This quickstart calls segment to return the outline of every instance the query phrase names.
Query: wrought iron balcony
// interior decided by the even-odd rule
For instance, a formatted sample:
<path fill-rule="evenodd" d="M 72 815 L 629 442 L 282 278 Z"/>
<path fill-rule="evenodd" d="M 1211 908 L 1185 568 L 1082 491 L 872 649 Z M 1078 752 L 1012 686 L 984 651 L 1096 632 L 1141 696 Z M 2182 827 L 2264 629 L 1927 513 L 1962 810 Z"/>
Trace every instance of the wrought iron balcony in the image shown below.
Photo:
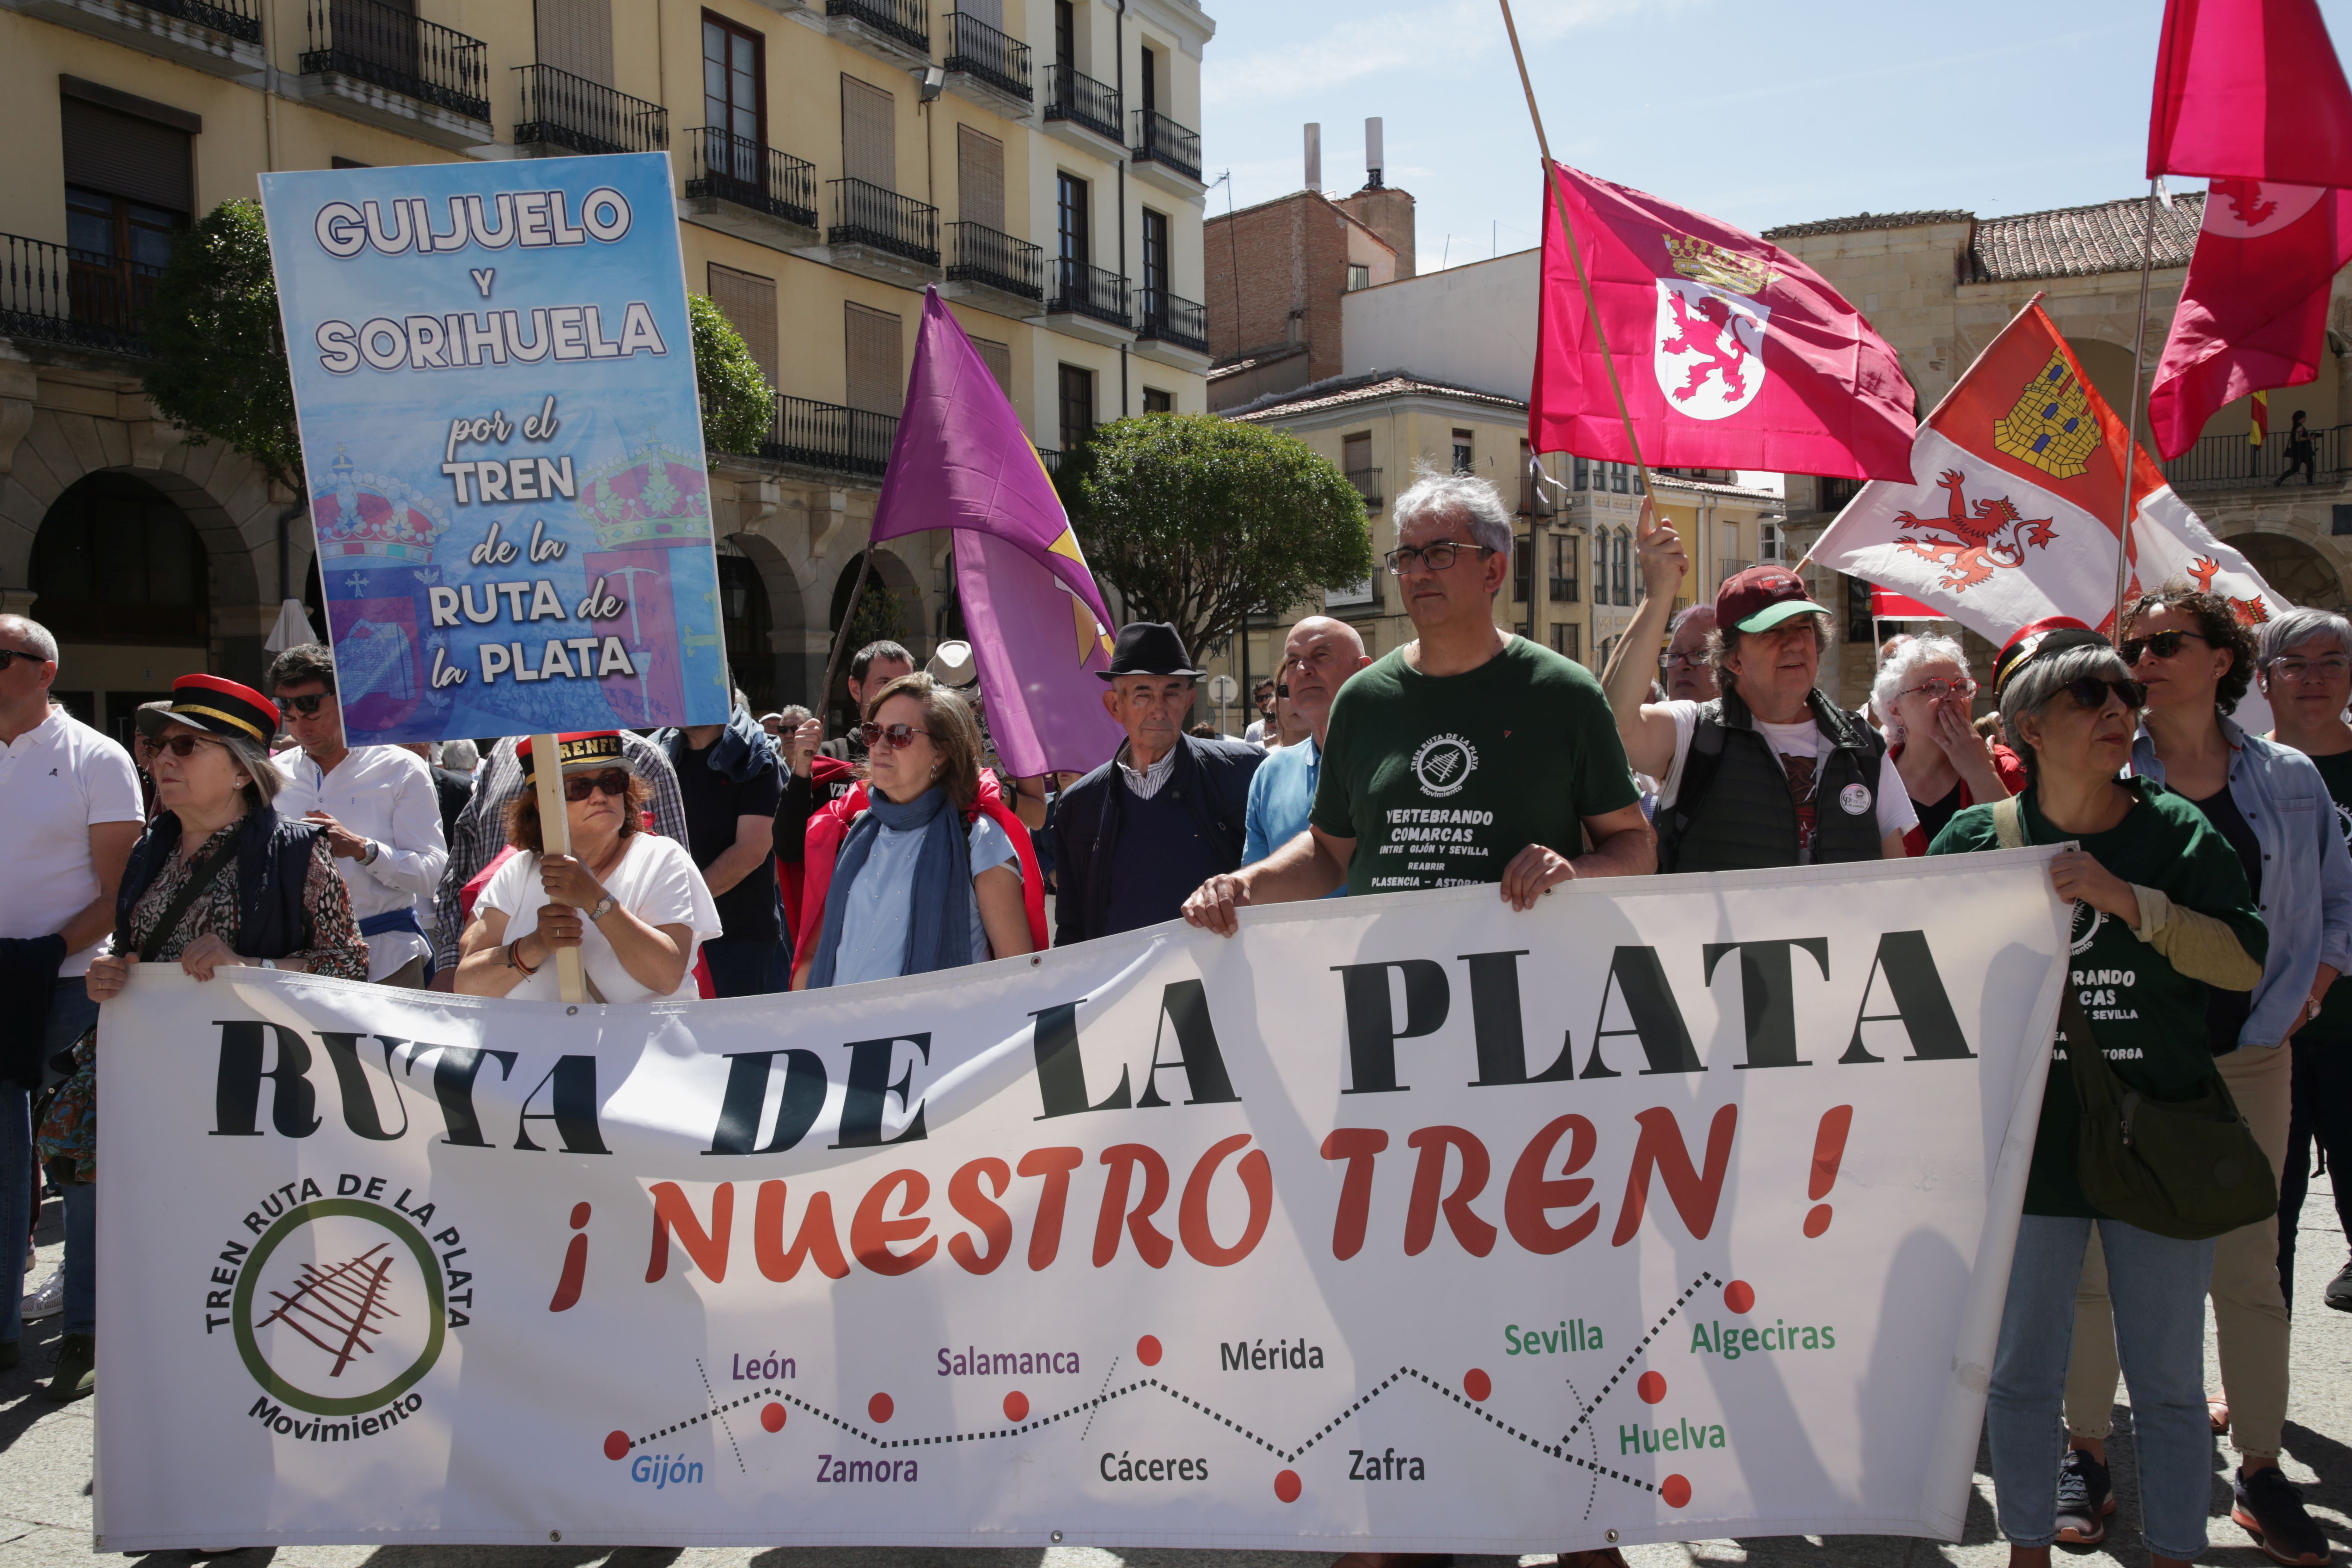
<path fill-rule="evenodd" d="M 488 121 L 486 47 L 482 42 L 378 0 L 306 0 L 309 47 L 298 62 L 302 74 L 331 72 L 356 79 L 475 120 Z"/>
<path fill-rule="evenodd" d="M 1159 289 L 1146 289 L 1139 293 L 1140 312 L 1137 329 L 1139 339 L 1160 342 L 1203 354 L 1208 353 L 1204 306 Z"/>
<path fill-rule="evenodd" d="M 685 188 L 688 197 L 706 197 L 724 201 L 810 228 L 816 227 L 813 164 L 716 127 L 703 127 L 686 132 L 690 145 L 690 173 Z"/>
<path fill-rule="evenodd" d="M 1379 468 L 1345 469 L 1345 477 L 1358 490 L 1369 507 L 1377 507 L 1383 500 L 1382 481 L 1382 469 Z"/>
<path fill-rule="evenodd" d="M 16 236 L 0 235 L 0 335 L 143 356 L 151 352 L 143 331 L 143 317 L 162 268 Z"/>
<path fill-rule="evenodd" d="M 1058 258 L 1055 264 L 1053 291 L 1046 307 L 1049 313 L 1080 314 L 1123 329 L 1133 330 L 1129 312 L 1127 279 L 1118 274 L 1073 259 Z"/>
<path fill-rule="evenodd" d="M 898 421 L 897 416 L 777 395 L 768 438 L 760 445 L 760 457 L 846 474 L 880 478 L 886 471 Z"/>
<path fill-rule="evenodd" d="M 516 144 L 553 146 L 582 154 L 602 154 L 667 150 L 668 143 L 667 109 L 547 65 L 513 68 L 520 78 L 521 120 L 513 134 Z"/>
<path fill-rule="evenodd" d="M 1549 601 L 1557 604 L 1574 604 L 1580 601 L 1580 580 L 1574 577 L 1560 577 L 1555 576 L 1549 579 Z"/>
<path fill-rule="evenodd" d="M 201 26 L 254 44 L 263 41 L 258 0 L 132 0 L 143 8 Z"/>
<path fill-rule="evenodd" d="M 1043 300 L 1044 253 L 1040 247 L 977 223 L 959 222 L 946 226 L 952 241 L 953 258 L 944 273 L 948 281 L 979 284 L 1029 300 Z"/>
<path fill-rule="evenodd" d="M 939 265 L 938 209 L 866 181 L 846 178 L 832 181 L 834 221 L 825 237 L 828 245 L 861 245 L 926 266 Z"/>
<path fill-rule="evenodd" d="M 2263 446 L 2253 447 L 2243 436 L 2223 435 L 2202 437 L 2179 458 L 2161 465 L 2167 479 L 2175 489 L 2208 489 L 2238 486 L 2279 485 L 2293 461 L 2286 430 L 2273 426 Z M 2308 430 L 2312 461 L 2310 471 L 2296 464 L 2294 483 L 2313 483 L 2318 476 L 2339 483 L 2352 464 L 2352 445 L 2346 439 L 2352 425 Z"/>
<path fill-rule="evenodd" d="M 1117 89 L 1078 72 L 1073 66 L 1058 63 L 1048 69 L 1049 92 L 1044 118 L 1048 121 L 1063 121 L 1077 124 L 1117 143 L 1121 141 L 1121 98 Z"/>
<path fill-rule="evenodd" d="M 865 25 L 927 56 L 930 48 L 927 0 L 826 0 L 825 14 L 830 17 L 845 17 Z"/>
<path fill-rule="evenodd" d="M 1139 110 L 1134 112 L 1135 136 L 1131 157 L 1138 163 L 1155 163 L 1181 174 L 1196 182 L 1202 179 L 1201 142 L 1197 132 L 1154 110 Z"/>
<path fill-rule="evenodd" d="M 1034 101 L 1030 47 L 984 22 L 959 10 L 949 14 L 950 28 L 949 52 L 943 63 L 946 72 L 964 72 L 1024 102 Z"/>
<path fill-rule="evenodd" d="M 1036 450 L 1043 465 L 1049 475 L 1057 474 L 1065 458 L 1065 454 L 1061 449 L 1038 447 Z"/>

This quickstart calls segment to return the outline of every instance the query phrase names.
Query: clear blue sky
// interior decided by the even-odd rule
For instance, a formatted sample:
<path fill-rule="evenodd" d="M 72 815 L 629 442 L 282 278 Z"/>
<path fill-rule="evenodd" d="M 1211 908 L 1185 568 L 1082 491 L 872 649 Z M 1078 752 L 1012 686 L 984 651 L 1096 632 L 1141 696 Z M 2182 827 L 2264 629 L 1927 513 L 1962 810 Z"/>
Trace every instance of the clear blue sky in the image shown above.
<path fill-rule="evenodd" d="M 1963 207 L 1987 217 L 2126 196 L 2139 192 L 2160 0 L 1987 0 L 1966 7 L 1897 0 L 1514 0 L 1555 157 L 1748 228 L 1871 211 Z M 1384 117 L 1388 182 L 1415 195 L 1422 270 L 1536 245 L 1539 161 L 1496 0 L 1205 0 L 1219 26 L 1203 66 L 1203 153 L 1209 180 L 1230 167 L 1234 202 L 1245 206 L 1302 187 L 1301 125 L 1322 123 L 1324 188 L 1349 192 L 1363 184 L 1363 119 Z M 2339 51 L 2352 39 L 2352 0 L 2320 0 Z M 1210 213 L 1225 211 L 1227 191 L 1210 193 Z"/>

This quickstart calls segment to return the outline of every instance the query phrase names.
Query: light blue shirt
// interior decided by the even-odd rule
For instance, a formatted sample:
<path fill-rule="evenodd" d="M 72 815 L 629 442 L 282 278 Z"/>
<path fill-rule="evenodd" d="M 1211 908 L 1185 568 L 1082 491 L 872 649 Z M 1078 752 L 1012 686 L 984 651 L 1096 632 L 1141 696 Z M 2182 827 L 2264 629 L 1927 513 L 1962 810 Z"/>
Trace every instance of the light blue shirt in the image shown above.
<path fill-rule="evenodd" d="M 2352 863 L 2328 789 L 2316 766 L 2302 752 L 2252 736 L 2224 715 L 2218 721 L 2233 754 L 2229 770 L 2229 792 L 2260 845 L 2263 856 L 2260 910 L 2269 933 L 2269 954 L 2239 1045 L 2274 1047 L 2284 1042 L 2323 962 L 2340 972 L 2352 968 Z M 2135 739 L 2129 773 L 2163 784 L 2166 773 L 2145 727 Z"/>
<path fill-rule="evenodd" d="M 1245 866 L 1262 860 L 1307 829 L 1309 816 L 1319 781 L 1320 753 L 1311 735 L 1294 745 L 1274 750 L 1252 776 L 1247 801 L 1244 852 L 1241 862 Z"/>
<path fill-rule="evenodd" d="M 883 826 L 845 896 L 834 984 L 837 985 L 899 977 L 903 973 L 914 878 L 925 829 L 895 830 Z M 1018 875 L 1018 853 L 1003 830 L 989 816 L 982 814 L 971 826 L 968 838 L 971 873 L 975 879 L 982 872 L 1010 862 Z M 985 963 L 991 955 L 976 897 L 971 911 L 971 963 Z"/>

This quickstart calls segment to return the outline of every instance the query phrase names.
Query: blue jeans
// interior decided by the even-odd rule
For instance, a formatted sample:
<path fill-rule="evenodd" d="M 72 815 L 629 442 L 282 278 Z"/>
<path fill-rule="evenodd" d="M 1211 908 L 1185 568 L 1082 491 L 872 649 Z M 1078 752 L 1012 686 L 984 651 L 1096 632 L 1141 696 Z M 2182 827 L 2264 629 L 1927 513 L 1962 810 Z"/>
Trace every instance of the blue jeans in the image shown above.
<path fill-rule="evenodd" d="M 96 1205 L 94 1183 L 73 1183 L 61 1187 L 65 1224 L 65 1258 L 61 1333 L 95 1335 L 95 1235 Z"/>
<path fill-rule="evenodd" d="M 2214 1242 L 2170 1240 L 2108 1219 L 2097 1223 L 2109 1276 L 2116 1345 L 2135 1416 L 2145 1543 L 2157 1555 L 2188 1560 L 2203 1551 L 2212 1449 L 2203 1381 L 2204 1301 L 2211 1271 Z M 2063 1401 L 2074 1333 L 2074 1301 L 2093 1221 L 2027 1215 L 2021 1220 L 1988 1397 L 1987 1418 L 2000 1530 L 2015 1547 L 2040 1548 L 2054 1542 L 2057 1469 L 2063 1444 Z"/>
<path fill-rule="evenodd" d="M 30 1095 L 18 1085 L 0 1085 L 0 1344 L 20 1340 L 23 1275 L 18 1247 L 27 1241 L 32 1226 L 34 1150 L 29 1116 Z M 54 990 L 41 1049 L 43 1062 L 68 1048 L 97 1021 L 98 1005 L 89 998 L 83 979 L 59 979 Z"/>
<path fill-rule="evenodd" d="M 784 944 L 778 939 L 721 939 L 706 942 L 699 950 L 708 962 L 715 997 L 724 998 L 782 993 L 790 988 L 789 966 Z"/>

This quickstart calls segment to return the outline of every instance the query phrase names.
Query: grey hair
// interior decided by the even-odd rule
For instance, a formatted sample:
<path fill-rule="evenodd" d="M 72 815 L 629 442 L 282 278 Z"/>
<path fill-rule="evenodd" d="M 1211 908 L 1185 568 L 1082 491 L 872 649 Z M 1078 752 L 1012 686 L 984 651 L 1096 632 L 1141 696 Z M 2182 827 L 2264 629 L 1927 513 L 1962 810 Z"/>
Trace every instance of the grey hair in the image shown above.
<path fill-rule="evenodd" d="M 1728 660 L 1737 655 L 1744 634 L 1735 626 L 1719 625 L 1708 633 L 1706 657 L 1720 691 L 1727 693 L 1736 691 L 1737 675 L 1727 668 Z M 1813 624 L 1817 655 L 1825 655 L 1832 644 L 1831 624 L 1827 614 L 1808 612 L 1808 617 Z"/>
<path fill-rule="evenodd" d="M 458 738 L 443 742 L 440 746 L 441 765 L 454 771 L 471 771 L 479 763 L 480 756 L 478 746 L 470 739 Z"/>
<path fill-rule="evenodd" d="M 2338 613 L 2316 608 L 2295 608 L 2263 625 L 2257 640 L 2257 666 L 2265 670 L 2276 659 L 2304 642 L 2323 637 L 2331 637 L 2339 650 L 2352 655 L 2352 622 Z"/>
<path fill-rule="evenodd" d="M 1686 606 L 1673 616 L 1667 629 L 1668 639 L 1677 636 L 1687 623 L 1703 616 L 1709 629 L 1716 624 L 1717 613 L 1713 603 L 1697 603 Z"/>
<path fill-rule="evenodd" d="M 1954 639 L 1933 635 L 1912 637 L 1883 662 L 1873 682 L 1871 700 L 1875 710 L 1887 726 L 1889 741 L 1901 740 L 1901 727 L 1894 710 L 1895 700 L 1905 689 L 1905 683 L 1922 664 L 1948 662 L 1956 666 L 1963 677 L 1970 676 L 1969 665 L 1959 644 Z"/>
<path fill-rule="evenodd" d="M 1509 511 L 1491 481 L 1467 475 L 1441 473 L 1417 464 L 1415 482 L 1396 499 L 1391 516 L 1400 537 L 1407 524 L 1431 515 L 1459 514 L 1465 520 L 1474 542 L 1483 550 L 1509 557 L 1515 539 Z"/>
<path fill-rule="evenodd" d="M 267 749 L 258 743 L 238 735 L 224 734 L 214 736 L 223 742 L 232 757 L 243 768 L 248 778 L 250 794 L 256 805 L 267 805 L 273 801 L 286 782 L 285 776 L 276 765 Z"/>
<path fill-rule="evenodd" d="M 0 626 L 11 628 L 28 642 L 37 657 L 44 662 L 54 663 L 58 661 L 59 656 L 58 644 L 54 635 L 44 626 L 26 616 L 16 615 L 0 616 Z"/>
<path fill-rule="evenodd" d="M 2132 680 L 2131 671 L 2112 644 L 2070 647 L 2049 656 L 2031 658 L 2011 675 L 1999 701 L 1999 711 L 2008 742 L 2024 760 L 2030 779 L 2038 780 L 2039 764 L 2038 750 L 2026 739 L 2019 721 L 2041 712 L 2072 682 L 2087 677 L 2110 680 Z"/>
<path fill-rule="evenodd" d="M 778 713 L 783 729 L 791 730 L 814 717 L 810 709 L 801 704 L 786 704 Z"/>

